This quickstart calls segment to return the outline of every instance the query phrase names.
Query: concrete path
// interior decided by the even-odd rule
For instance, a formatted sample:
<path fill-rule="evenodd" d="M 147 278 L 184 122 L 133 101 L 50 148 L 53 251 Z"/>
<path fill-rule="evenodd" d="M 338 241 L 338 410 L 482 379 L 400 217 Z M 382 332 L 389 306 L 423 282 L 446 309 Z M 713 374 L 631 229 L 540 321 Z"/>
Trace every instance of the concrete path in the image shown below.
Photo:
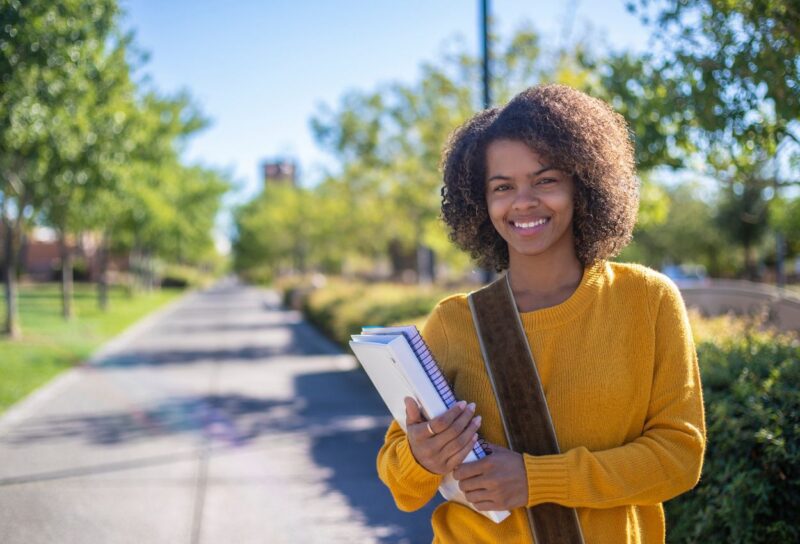
<path fill-rule="evenodd" d="M 117 339 L 90 363 L 63 375 L 0 418 L 0 541 L 4 544 L 71 543 L 310 543 L 431 542 L 430 508 L 412 515 L 399 512 L 375 474 L 375 455 L 389 420 L 384 406 L 350 356 L 342 354 L 294 313 L 280 309 L 276 294 L 228 283 L 188 296 Z"/>

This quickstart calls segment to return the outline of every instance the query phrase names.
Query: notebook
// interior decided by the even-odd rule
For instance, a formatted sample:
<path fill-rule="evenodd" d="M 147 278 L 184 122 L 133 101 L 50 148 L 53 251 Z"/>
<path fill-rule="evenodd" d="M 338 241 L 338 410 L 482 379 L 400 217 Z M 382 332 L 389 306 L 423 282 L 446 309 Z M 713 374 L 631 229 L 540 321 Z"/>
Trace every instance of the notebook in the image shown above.
<path fill-rule="evenodd" d="M 363 327 L 361 335 L 353 335 L 349 345 L 398 424 L 406 431 L 406 419 L 404 398 L 408 396 L 416 399 L 426 417 L 430 419 L 443 413 L 458 401 L 415 325 L 399 327 Z M 458 487 L 458 482 L 449 474 L 443 478 L 439 491 L 445 499 L 472 507 Z M 484 441 L 480 438 L 463 462 L 473 462 L 487 455 Z M 496 523 L 500 523 L 509 515 L 508 511 L 479 512 Z"/>

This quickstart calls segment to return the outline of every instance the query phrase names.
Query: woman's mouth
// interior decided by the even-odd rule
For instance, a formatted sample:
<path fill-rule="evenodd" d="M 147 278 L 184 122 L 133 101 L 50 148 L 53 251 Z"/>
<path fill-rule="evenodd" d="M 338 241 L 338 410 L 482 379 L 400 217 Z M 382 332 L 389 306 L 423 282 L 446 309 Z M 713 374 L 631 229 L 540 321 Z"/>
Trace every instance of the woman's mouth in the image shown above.
<path fill-rule="evenodd" d="M 543 229 L 546 224 L 550 222 L 550 218 L 540 218 L 536 219 L 511 221 L 509 222 L 515 232 L 522 234 L 533 234 Z"/>

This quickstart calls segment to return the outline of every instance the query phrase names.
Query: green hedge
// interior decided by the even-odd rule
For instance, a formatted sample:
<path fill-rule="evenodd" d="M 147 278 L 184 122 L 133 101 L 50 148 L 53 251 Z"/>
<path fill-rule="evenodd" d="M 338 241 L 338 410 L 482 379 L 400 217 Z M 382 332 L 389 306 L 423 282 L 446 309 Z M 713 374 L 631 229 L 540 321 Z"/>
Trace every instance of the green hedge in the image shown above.
<path fill-rule="evenodd" d="M 800 344 L 790 337 L 749 331 L 743 337 L 718 344 L 710 341 L 699 343 L 698 351 L 703 382 L 707 424 L 707 451 L 700 484 L 691 492 L 667 503 L 668 541 L 678 543 L 787 543 L 800 541 L 800 527 L 797 522 L 800 500 Z"/>
<path fill-rule="evenodd" d="M 705 319 L 690 311 L 702 374 L 708 437 L 706 457 L 700 483 L 694 490 L 666 503 L 668 542 L 675 543 L 766 543 L 800 542 L 800 525 L 796 521 L 800 506 L 800 344 L 797 337 L 761 331 L 755 324 L 728 317 Z M 458 289 L 449 290 L 389 284 L 373 285 L 332 281 L 322 289 L 293 291 L 304 293 L 302 306 L 307 318 L 345 347 L 350 334 L 357 332 L 362 325 L 421 324 L 435 302 Z"/>
<path fill-rule="evenodd" d="M 431 287 L 427 288 L 398 284 L 370 284 L 335 281 L 328 283 L 325 288 L 307 292 L 302 302 L 302 309 L 307 318 L 332 339 L 341 345 L 346 347 L 351 334 L 357 334 L 364 325 L 420 324 L 439 299 L 447 295 L 442 289 Z M 299 292 L 295 289 L 292 294 Z"/>

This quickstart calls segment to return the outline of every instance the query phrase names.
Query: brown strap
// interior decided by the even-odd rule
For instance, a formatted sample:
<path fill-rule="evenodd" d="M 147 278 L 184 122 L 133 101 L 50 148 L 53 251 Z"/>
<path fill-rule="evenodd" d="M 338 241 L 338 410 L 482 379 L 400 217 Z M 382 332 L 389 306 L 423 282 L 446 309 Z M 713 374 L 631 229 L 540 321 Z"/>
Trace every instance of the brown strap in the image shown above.
<path fill-rule="evenodd" d="M 522 325 L 507 278 L 503 277 L 469 296 L 469 302 L 487 371 L 494 390 L 509 446 L 513 451 L 535 455 L 558 454 L 559 448 L 543 389 Z M 552 503 L 543 503 L 527 509 L 529 520 L 536 544 L 583 544 L 583 538 L 575 509 Z"/>

